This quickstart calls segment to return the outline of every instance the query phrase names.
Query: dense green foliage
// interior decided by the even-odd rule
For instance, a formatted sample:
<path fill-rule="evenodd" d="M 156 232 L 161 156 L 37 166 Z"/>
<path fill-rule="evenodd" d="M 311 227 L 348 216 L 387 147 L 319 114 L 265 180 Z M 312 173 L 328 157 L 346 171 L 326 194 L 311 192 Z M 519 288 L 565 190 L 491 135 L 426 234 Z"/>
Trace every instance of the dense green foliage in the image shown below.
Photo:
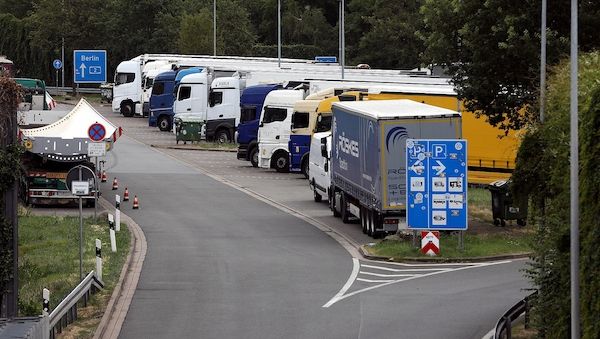
<path fill-rule="evenodd" d="M 528 273 L 539 290 L 538 307 L 536 322 L 542 333 L 552 333 L 551 337 L 563 338 L 569 336 L 570 294 L 570 223 L 569 136 L 569 89 L 570 83 L 568 62 L 564 62 L 555 68 L 549 82 L 547 105 L 547 121 L 530 129 L 524 138 L 518 153 L 516 170 L 513 176 L 516 194 L 529 194 L 531 201 L 530 223 L 537 227 L 534 260 Z M 597 141 L 600 135 L 600 52 L 582 55 L 579 62 L 580 189 L 581 289 L 581 313 L 583 338 L 596 338 L 600 330 L 600 297 L 598 293 L 600 286 L 600 252 L 596 249 L 600 239 L 600 230 L 598 226 L 598 216 L 600 212 L 600 181 L 597 174 L 600 163 L 600 146 Z"/>

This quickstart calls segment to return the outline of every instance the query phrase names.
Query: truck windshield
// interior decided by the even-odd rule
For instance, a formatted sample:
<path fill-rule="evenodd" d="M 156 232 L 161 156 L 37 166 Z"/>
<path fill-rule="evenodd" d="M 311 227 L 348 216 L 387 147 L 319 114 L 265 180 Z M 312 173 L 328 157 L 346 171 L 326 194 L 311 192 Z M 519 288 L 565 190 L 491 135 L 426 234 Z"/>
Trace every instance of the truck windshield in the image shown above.
<path fill-rule="evenodd" d="M 292 118 L 292 129 L 308 128 L 309 124 L 309 113 L 305 112 L 294 112 Z"/>
<path fill-rule="evenodd" d="M 252 106 L 248 105 L 249 106 L 242 106 L 241 111 L 240 118 L 240 122 L 246 122 L 251 121 L 257 119 L 255 118 L 256 112 L 256 106 Z"/>
<path fill-rule="evenodd" d="M 115 76 L 115 84 L 118 85 L 129 83 L 133 82 L 135 79 L 135 74 L 133 73 L 117 73 Z"/>
<path fill-rule="evenodd" d="M 165 86 L 164 82 L 159 81 L 159 82 L 154 83 L 153 87 L 152 88 L 152 95 L 160 95 L 164 93 Z"/>
<path fill-rule="evenodd" d="M 284 121 L 287 115 L 287 110 L 282 108 L 276 108 L 266 107 L 264 112 L 263 123 L 269 123 L 279 121 Z"/>
<path fill-rule="evenodd" d="M 320 121 L 318 121 L 315 128 L 315 132 L 326 132 L 331 130 L 332 115 L 328 115 L 326 116 L 321 116 L 321 117 Z"/>

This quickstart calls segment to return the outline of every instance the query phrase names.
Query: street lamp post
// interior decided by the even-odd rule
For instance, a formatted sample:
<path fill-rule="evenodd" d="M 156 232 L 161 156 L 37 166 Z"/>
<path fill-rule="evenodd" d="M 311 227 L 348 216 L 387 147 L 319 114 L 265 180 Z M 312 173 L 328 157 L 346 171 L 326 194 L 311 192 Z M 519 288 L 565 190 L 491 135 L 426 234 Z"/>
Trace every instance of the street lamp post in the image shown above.
<path fill-rule="evenodd" d="M 278 67 L 281 68 L 281 0 L 278 0 Z"/>
<path fill-rule="evenodd" d="M 339 51 L 341 70 L 341 78 L 344 79 L 345 56 L 345 29 L 344 25 L 345 19 L 344 14 L 345 4 L 345 0 L 339 0 Z"/>
<path fill-rule="evenodd" d="M 213 55 L 216 56 L 216 35 L 216 31 L 217 27 L 216 26 L 216 0 L 213 0 Z"/>

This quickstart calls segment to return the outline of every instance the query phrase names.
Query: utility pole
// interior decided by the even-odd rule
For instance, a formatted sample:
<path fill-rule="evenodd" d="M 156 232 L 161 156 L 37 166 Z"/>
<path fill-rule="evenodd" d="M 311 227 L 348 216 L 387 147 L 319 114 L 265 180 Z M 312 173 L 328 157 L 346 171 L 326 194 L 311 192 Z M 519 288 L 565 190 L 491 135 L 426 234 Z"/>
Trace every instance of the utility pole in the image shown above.
<path fill-rule="evenodd" d="M 345 11 L 345 0 L 339 0 L 339 50 L 341 70 L 341 78 L 344 79 L 345 57 L 345 29 L 344 25 L 345 17 L 344 13 Z"/>
<path fill-rule="evenodd" d="M 545 114 L 545 103 L 546 69 L 546 51 L 547 39 L 546 35 L 547 19 L 547 0 L 542 0 L 541 28 L 541 44 L 540 67 L 540 122 L 543 123 Z"/>
<path fill-rule="evenodd" d="M 278 67 L 281 68 L 281 0 L 278 0 L 278 46 Z"/>
<path fill-rule="evenodd" d="M 217 33 L 216 18 L 216 0 L 213 0 L 213 55 L 215 56 L 217 55 L 216 46 L 216 42 L 217 36 L 216 31 Z"/>

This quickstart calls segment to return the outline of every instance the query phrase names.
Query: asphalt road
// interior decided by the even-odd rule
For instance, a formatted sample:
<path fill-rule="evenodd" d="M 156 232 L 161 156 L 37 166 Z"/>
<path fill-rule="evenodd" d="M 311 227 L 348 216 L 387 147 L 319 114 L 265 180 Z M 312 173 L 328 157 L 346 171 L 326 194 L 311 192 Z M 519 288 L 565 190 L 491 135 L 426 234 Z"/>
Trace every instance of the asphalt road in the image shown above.
<path fill-rule="evenodd" d="M 105 110 L 106 116 L 125 127 L 125 133 L 143 142 L 124 136 L 117 143 L 108 162 L 110 178 L 118 176 L 121 189 L 127 185 L 131 193 L 139 195 L 141 208 L 133 211 L 129 202 L 122 204 L 122 209 L 141 225 L 148 241 L 148 251 L 138 287 L 121 332 L 121 338 L 464 338 L 481 338 L 494 324 L 500 314 L 526 294 L 522 289 L 528 286 L 520 271 L 525 265 L 523 260 L 494 263 L 452 265 L 407 265 L 373 262 L 353 257 L 339 243 L 313 225 L 222 182 L 242 186 L 275 202 L 332 227 L 357 243 L 368 242 L 357 225 L 345 225 L 330 216 L 325 204 L 316 204 L 299 175 L 285 175 L 251 168 L 235 159 L 235 153 L 198 152 L 156 150 L 143 143 L 156 143 L 157 139 L 168 141 L 173 136 L 145 127 L 143 119 L 125 119 Z M 115 193 L 107 182 L 102 189 L 106 198 Z"/>

